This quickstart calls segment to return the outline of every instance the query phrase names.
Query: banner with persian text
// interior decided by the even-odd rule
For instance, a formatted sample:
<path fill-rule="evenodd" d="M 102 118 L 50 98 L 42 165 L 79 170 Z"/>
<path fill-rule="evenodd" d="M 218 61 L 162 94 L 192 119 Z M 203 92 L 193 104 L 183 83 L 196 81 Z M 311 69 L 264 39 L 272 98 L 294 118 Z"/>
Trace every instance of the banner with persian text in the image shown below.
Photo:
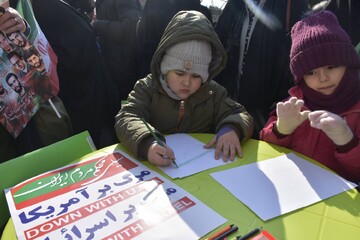
<path fill-rule="evenodd" d="M 156 172 L 130 157 L 121 151 L 115 151 L 99 155 L 99 151 L 92 154 L 84 161 L 42 174 L 6 190 L 6 196 L 18 238 L 26 240 L 32 239 L 51 240 L 105 239 L 109 240 L 122 239 L 198 239 L 227 221 L 224 218 L 186 191 Z"/>

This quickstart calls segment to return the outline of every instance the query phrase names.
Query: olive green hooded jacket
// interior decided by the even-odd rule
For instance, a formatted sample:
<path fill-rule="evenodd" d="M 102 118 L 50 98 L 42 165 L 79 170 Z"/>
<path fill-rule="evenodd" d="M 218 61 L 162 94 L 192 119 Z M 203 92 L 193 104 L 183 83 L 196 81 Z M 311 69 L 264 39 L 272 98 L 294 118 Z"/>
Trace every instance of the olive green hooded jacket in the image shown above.
<path fill-rule="evenodd" d="M 115 118 L 115 129 L 120 142 L 133 154 L 139 157 L 146 158 L 148 149 L 153 139 L 149 131 L 141 120 L 141 117 L 148 122 L 160 139 L 165 140 L 162 134 L 185 133 L 217 133 L 224 125 L 233 128 L 237 133 L 241 141 L 244 141 L 252 136 L 253 126 L 253 120 L 244 107 L 227 97 L 227 92 L 224 88 L 212 80 L 224 67 L 227 59 L 226 53 L 211 24 L 207 18 L 199 12 L 195 11 L 179 11 L 172 19 L 165 30 L 158 46 L 154 54 L 151 65 L 151 73 L 143 79 L 138 80 L 134 87 L 133 91 L 129 94 L 127 104 L 124 105 Z M 162 57 L 166 49 L 175 44 L 186 40 L 205 40 L 211 43 L 212 55 L 212 59 L 209 65 L 209 77 L 205 83 L 192 95 L 187 100 L 175 100 L 169 97 L 162 88 L 160 81 L 161 72 L 160 67 Z"/>

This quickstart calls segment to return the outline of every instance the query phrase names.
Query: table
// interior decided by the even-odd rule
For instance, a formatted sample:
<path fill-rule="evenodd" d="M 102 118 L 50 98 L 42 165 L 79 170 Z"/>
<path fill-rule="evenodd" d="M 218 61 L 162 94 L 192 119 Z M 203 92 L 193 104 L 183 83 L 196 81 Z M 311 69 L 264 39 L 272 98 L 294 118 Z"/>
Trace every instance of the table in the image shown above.
<path fill-rule="evenodd" d="M 234 167 L 279 156 L 279 155 L 291 152 L 287 149 L 256 140 L 250 139 L 242 146 L 244 153 L 244 158 L 229 164 L 205 171 L 186 178 L 173 180 L 173 182 L 186 190 L 213 209 L 219 213 L 229 221 L 224 224 L 207 235 L 203 239 L 225 226 L 230 224 L 234 224 L 239 227 L 239 231 L 233 234 L 229 238 L 244 234 L 257 227 L 262 227 L 271 233 L 276 239 L 297 240 L 335 240 L 358 239 L 360 235 L 360 194 L 357 190 L 353 189 L 315 204 L 275 218 L 264 222 L 259 218 L 246 206 L 224 188 L 209 175 L 211 173 L 228 169 Z M 3 236 L 1 240 L 9 240 L 16 239 L 14 228 L 10 220 L 5 229 Z M 191 134 L 196 138 L 204 142 L 208 141 L 214 136 L 210 134 Z M 101 149 L 101 151 L 111 151 L 115 149 L 125 150 L 120 144 Z M 147 162 L 143 162 L 146 166 L 160 173 L 156 168 Z"/>

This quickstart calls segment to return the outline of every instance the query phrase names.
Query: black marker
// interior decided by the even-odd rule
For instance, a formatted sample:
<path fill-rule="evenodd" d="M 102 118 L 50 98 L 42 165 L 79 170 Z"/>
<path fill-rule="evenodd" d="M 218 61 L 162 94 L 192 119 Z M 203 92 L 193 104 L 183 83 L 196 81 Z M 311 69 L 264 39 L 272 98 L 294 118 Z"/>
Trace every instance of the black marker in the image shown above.
<path fill-rule="evenodd" d="M 228 230 L 219 236 L 213 239 L 216 240 L 222 240 L 229 235 L 234 232 L 238 230 L 238 227 L 236 226 L 231 227 L 229 230 Z"/>
<path fill-rule="evenodd" d="M 255 229 L 242 236 L 238 237 L 237 240 L 244 240 L 248 239 L 254 235 L 255 235 L 259 232 L 260 232 L 262 228 L 255 228 Z"/>

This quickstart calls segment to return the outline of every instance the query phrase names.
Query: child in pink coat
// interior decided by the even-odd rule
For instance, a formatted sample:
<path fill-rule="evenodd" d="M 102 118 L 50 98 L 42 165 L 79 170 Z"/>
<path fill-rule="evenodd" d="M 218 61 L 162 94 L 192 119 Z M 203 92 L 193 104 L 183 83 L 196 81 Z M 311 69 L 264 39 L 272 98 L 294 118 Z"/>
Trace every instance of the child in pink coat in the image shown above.
<path fill-rule="evenodd" d="M 283 102 L 278 103 L 275 111 L 271 115 L 266 125 L 260 133 L 260 139 L 275 144 L 291 149 L 310 157 L 326 166 L 345 178 L 356 183 L 360 182 L 360 79 L 359 75 L 360 61 L 348 35 L 340 26 L 336 16 L 327 10 L 312 14 L 296 23 L 291 31 L 292 45 L 290 56 L 290 66 L 296 86 L 289 90 L 290 97 Z"/>

